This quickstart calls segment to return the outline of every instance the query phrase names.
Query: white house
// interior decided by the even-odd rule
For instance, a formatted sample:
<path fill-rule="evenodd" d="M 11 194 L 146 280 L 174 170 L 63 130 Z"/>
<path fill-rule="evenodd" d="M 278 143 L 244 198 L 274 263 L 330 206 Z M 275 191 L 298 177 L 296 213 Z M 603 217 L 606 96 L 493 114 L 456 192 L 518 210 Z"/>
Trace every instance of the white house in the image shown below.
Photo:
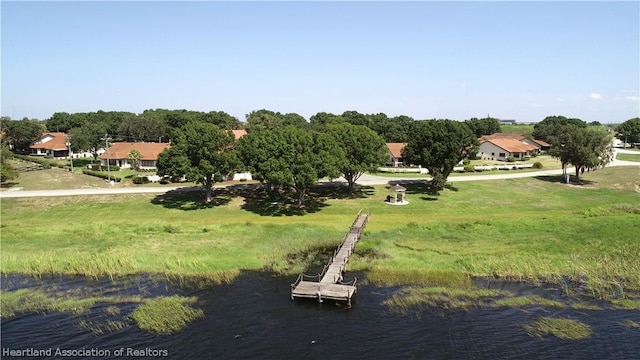
<path fill-rule="evenodd" d="M 60 132 L 44 132 L 41 139 L 30 146 L 30 151 L 31 155 L 44 156 L 48 156 L 54 158 L 66 158 L 69 154 L 67 143 L 67 134 Z"/>
<path fill-rule="evenodd" d="M 140 160 L 139 167 L 142 169 L 155 169 L 158 156 L 161 152 L 170 147 L 170 144 L 166 143 L 145 143 L 141 142 L 137 143 L 127 142 L 119 142 L 111 145 L 108 150 L 100 155 L 99 158 L 102 166 L 113 165 L 118 166 L 121 168 L 130 168 L 131 166 L 128 159 L 127 159 L 132 150 L 136 150 L 140 152 L 142 156 Z"/>

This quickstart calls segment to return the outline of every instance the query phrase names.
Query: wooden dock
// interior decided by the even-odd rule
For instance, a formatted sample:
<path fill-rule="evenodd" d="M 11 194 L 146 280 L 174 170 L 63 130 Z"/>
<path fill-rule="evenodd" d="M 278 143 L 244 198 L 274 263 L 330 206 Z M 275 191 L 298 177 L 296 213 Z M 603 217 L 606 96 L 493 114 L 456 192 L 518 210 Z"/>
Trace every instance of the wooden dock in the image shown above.
<path fill-rule="evenodd" d="M 316 299 L 320 302 L 324 300 L 345 301 L 351 306 L 351 300 L 357 291 L 357 278 L 347 283 L 343 282 L 343 274 L 344 268 L 358 241 L 365 227 L 371 213 L 363 214 L 361 210 L 356 217 L 349 230 L 345 236 L 342 243 L 334 252 L 333 256 L 321 273 L 315 276 L 311 276 L 301 273 L 296 281 L 291 286 L 291 299 L 301 298 Z"/>

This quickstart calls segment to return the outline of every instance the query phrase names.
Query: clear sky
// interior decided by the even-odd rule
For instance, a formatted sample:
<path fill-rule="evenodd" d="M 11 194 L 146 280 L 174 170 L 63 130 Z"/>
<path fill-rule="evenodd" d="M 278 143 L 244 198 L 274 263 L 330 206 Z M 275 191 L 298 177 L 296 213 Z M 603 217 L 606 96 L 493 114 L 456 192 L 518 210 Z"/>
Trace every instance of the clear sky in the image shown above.
<path fill-rule="evenodd" d="M 127 111 L 138 113 L 151 108 L 224 111 L 243 120 L 250 111 L 264 108 L 284 113 L 295 112 L 307 118 L 320 111 L 338 113 L 351 109 L 364 113 L 385 112 L 388 116 L 407 115 L 416 119 L 443 118 L 461 120 L 488 115 L 522 122 L 539 121 L 550 114 L 577 117 L 589 122 L 617 123 L 640 115 L 640 2 L 276 2 L 1 2 L 1 56 L 2 86 L 1 115 L 19 119 L 23 117 L 46 119 L 56 112 Z"/>

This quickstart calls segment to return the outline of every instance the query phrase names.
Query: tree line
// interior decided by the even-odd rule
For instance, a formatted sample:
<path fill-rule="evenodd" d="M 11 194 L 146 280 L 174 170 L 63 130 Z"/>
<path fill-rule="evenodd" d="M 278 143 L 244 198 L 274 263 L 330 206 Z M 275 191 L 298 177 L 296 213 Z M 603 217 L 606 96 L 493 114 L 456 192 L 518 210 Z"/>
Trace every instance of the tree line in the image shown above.
<path fill-rule="evenodd" d="M 403 155 L 409 163 L 425 167 L 432 177 L 429 189 L 435 194 L 444 189 L 448 176 L 461 160 L 471 157 L 478 144 L 478 137 L 502 131 L 498 120 L 493 118 L 473 118 L 462 122 L 448 119 L 416 120 L 406 116 L 390 118 L 383 114 L 362 114 L 355 111 L 347 111 L 340 115 L 322 112 L 314 115 L 308 121 L 298 114 L 273 112 L 265 109 L 253 111 L 247 115 L 244 123 L 223 112 L 205 112 L 156 109 L 137 114 L 122 112 L 104 112 L 71 114 L 57 113 L 43 123 L 27 119 L 18 121 L 2 118 L 3 138 L 13 142 L 14 146 L 28 146 L 45 128 L 50 131 L 68 131 L 72 140 L 72 149 L 96 151 L 103 146 L 103 134 L 115 134 L 114 141 L 158 141 L 171 139 L 173 147 L 160 154 L 157 165 L 159 175 L 201 182 L 207 190 L 206 201 L 211 202 L 213 184 L 226 178 L 239 169 L 249 170 L 255 178 L 274 188 L 291 189 L 297 194 L 297 205 L 302 206 L 307 190 L 321 178 L 344 176 L 351 192 L 362 173 L 375 170 L 389 159 L 384 142 L 407 142 Z M 610 145 L 611 134 L 599 124 L 561 116 L 549 116 L 534 126 L 534 137 L 549 142 L 551 146 L 550 154 L 560 159 L 564 167 L 570 164 L 576 166 L 576 177 L 586 170 L 602 166 L 611 160 Z M 640 120 L 636 118 L 619 125 L 628 141 L 635 142 L 640 133 L 635 133 L 635 124 Z M 236 142 L 229 129 L 245 128 L 248 134 Z"/>

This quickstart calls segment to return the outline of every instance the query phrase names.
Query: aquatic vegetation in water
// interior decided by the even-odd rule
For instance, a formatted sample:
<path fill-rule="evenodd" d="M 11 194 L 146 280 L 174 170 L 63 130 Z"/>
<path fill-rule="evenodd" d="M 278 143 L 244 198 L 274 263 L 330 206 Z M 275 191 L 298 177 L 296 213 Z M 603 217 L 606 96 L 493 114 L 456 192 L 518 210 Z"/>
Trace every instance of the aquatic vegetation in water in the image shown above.
<path fill-rule="evenodd" d="M 134 320 L 140 329 L 151 332 L 162 334 L 171 334 L 182 330 L 190 323 L 200 318 L 204 317 L 204 312 L 200 309 L 193 308 L 191 305 L 198 300 L 194 297 L 169 296 L 171 297 L 160 297 L 146 300 L 144 304 L 135 309 L 131 315 Z"/>
<path fill-rule="evenodd" d="M 561 339 L 570 340 L 580 340 L 588 338 L 593 334 L 591 327 L 576 320 L 570 319 L 562 319 L 547 317 L 541 317 L 536 320 L 522 325 L 523 329 L 532 337 L 543 337 L 549 335 L 557 337 Z"/>
<path fill-rule="evenodd" d="M 437 287 L 435 288 L 408 288 L 400 291 L 390 298 L 383 302 L 389 309 L 391 313 L 406 315 L 415 310 L 419 316 L 421 312 L 428 311 L 444 312 L 458 310 L 467 310 L 480 307 L 486 301 L 490 298 L 506 294 L 505 292 L 497 290 L 481 289 L 462 289 Z"/>
<path fill-rule="evenodd" d="M 119 297 L 93 296 L 88 296 L 81 297 L 70 293 L 64 294 L 51 294 L 39 289 L 22 289 L 14 291 L 4 291 L 0 292 L 0 316 L 4 319 L 11 318 L 18 314 L 40 313 L 63 312 L 69 311 L 75 315 L 86 313 L 97 303 L 111 303 L 134 302 L 140 302 L 141 298 L 137 296 Z"/>
<path fill-rule="evenodd" d="M 638 322 L 631 320 L 626 320 L 621 323 L 621 324 L 626 327 L 631 328 L 640 329 L 640 322 Z"/>

